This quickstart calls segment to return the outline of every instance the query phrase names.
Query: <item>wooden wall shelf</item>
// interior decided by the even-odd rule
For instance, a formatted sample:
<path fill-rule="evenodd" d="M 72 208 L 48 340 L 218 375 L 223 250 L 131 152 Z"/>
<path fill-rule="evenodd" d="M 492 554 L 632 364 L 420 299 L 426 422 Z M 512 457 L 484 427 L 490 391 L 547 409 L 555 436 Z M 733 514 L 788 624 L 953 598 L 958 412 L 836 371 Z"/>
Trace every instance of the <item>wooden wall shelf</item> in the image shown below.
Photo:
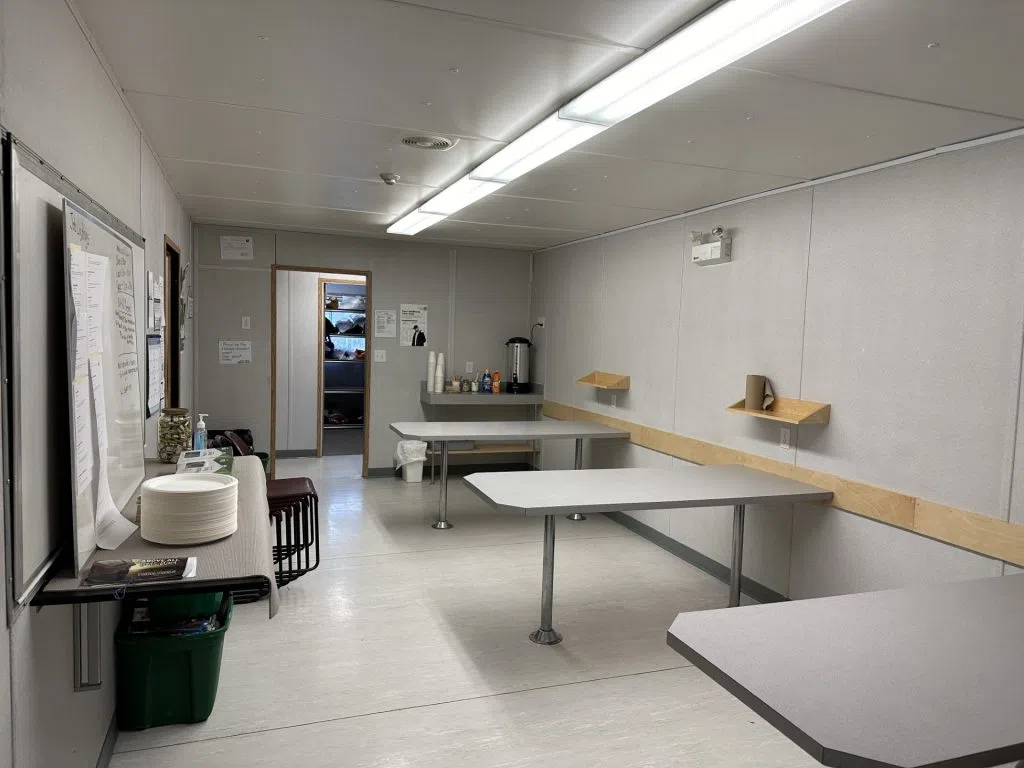
<path fill-rule="evenodd" d="M 630 389 L 630 377 L 621 375 L 598 371 L 594 371 L 589 374 L 578 379 L 577 383 L 583 384 L 600 389 L 609 390 L 624 391 Z"/>
<path fill-rule="evenodd" d="M 726 408 L 728 412 L 740 414 L 771 421 L 795 425 L 807 424 L 826 425 L 830 422 L 830 404 L 786 398 L 776 398 L 771 410 L 749 410 L 745 408 L 745 400 L 741 400 Z"/>

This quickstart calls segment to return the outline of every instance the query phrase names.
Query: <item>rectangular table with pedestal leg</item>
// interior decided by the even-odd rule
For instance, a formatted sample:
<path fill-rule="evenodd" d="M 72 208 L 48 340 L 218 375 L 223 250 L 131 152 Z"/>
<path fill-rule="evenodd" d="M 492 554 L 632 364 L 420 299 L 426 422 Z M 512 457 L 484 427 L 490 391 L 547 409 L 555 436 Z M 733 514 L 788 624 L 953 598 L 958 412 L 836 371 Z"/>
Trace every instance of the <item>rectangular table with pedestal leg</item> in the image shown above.
<path fill-rule="evenodd" d="M 538 644 L 556 644 L 562 639 L 552 626 L 553 578 L 556 517 L 568 513 L 600 513 L 652 509 L 679 509 L 722 506 L 733 506 L 733 538 L 729 606 L 739 606 L 745 509 L 747 504 L 758 504 L 830 501 L 833 493 L 810 485 L 745 467 L 728 465 L 680 467 L 668 470 L 635 468 L 567 471 L 476 473 L 465 477 L 466 485 L 501 513 L 545 517 L 542 582 L 542 612 L 540 628 L 530 636 Z"/>
<path fill-rule="evenodd" d="M 468 441 L 497 443 L 511 441 L 531 441 L 558 439 L 574 439 L 576 443 L 575 450 L 575 469 L 582 469 L 584 439 L 629 439 L 629 432 L 591 422 L 579 421 L 485 421 L 481 422 L 397 422 L 390 425 L 391 430 L 404 439 L 416 440 L 440 444 L 441 464 L 439 514 L 432 527 L 441 530 L 452 528 L 447 515 L 448 443 L 452 441 Z M 586 519 L 580 514 L 570 519 L 579 520 Z"/>

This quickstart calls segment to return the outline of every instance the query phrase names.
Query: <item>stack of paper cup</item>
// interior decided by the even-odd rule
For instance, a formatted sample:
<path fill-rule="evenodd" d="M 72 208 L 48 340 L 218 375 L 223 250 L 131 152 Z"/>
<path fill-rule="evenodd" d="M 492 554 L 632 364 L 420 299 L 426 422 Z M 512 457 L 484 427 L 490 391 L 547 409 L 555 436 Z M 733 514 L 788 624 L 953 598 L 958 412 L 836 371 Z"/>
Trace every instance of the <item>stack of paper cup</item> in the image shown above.
<path fill-rule="evenodd" d="M 443 393 L 444 391 L 445 374 L 444 353 L 438 353 L 434 383 L 434 391 L 438 393 Z"/>
<path fill-rule="evenodd" d="M 142 486 L 141 536 L 147 541 L 170 545 L 187 545 L 205 543 L 229 536 L 237 530 L 238 482 L 234 476 L 212 473 L 166 475 L 146 480 Z"/>
<path fill-rule="evenodd" d="M 436 353 L 431 350 L 428 354 L 426 381 L 427 392 L 430 393 L 435 392 L 436 359 Z"/>

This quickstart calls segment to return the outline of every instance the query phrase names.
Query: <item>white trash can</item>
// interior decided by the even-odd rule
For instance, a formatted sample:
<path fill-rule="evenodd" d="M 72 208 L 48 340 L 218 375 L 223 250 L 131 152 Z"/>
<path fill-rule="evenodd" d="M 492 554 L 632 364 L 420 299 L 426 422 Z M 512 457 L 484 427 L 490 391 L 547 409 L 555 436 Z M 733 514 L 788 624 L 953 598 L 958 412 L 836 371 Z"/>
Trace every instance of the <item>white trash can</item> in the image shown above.
<path fill-rule="evenodd" d="M 426 459 L 427 442 L 412 440 L 402 440 L 397 443 L 394 460 L 396 467 L 401 467 L 404 481 L 410 483 L 422 483 L 423 469 Z"/>
<path fill-rule="evenodd" d="M 425 459 L 410 461 L 402 465 L 402 475 L 405 482 L 410 483 L 418 483 L 422 482 Z"/>

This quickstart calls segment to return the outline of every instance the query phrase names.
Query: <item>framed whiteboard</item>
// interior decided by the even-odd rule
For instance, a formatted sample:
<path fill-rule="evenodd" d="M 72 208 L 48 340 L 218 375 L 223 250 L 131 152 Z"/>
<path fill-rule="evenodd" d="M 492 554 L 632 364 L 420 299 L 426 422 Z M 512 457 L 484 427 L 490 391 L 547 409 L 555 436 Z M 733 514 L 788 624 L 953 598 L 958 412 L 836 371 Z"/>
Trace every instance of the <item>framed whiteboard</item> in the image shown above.
<path fill-rule="evenodd" d="M 9 622 L 29 602 L 64 550 L 72 549 L 72 435 L 69 417 L 64 202 L 70 199 L 108 232 L 129 246 L 137 297 L 143 289 L 144 241 L 12 135 L 2 135 L 3 158 L 4 223 L 7 233 L 4 260 L 5 283 L 3 293 L 5 333 L 10 342 L 3 358 L 3 376 L 10 382 L 4 391 L 4 423 L 7 439 L 3 446 L 8 490 L 5 506 L 8 550 Z"/>

